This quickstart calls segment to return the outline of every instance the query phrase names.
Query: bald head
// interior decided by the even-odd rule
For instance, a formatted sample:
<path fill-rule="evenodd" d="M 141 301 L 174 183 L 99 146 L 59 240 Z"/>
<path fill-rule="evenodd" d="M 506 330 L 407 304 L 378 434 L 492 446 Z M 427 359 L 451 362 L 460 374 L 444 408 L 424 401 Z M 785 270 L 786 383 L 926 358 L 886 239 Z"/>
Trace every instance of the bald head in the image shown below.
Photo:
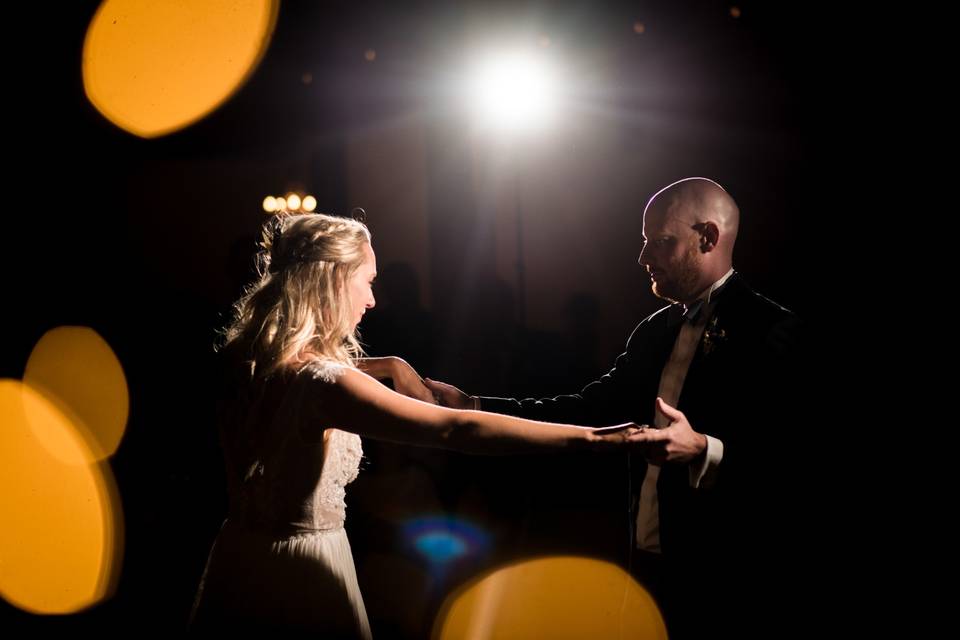
<path fill-rule="evenodd" d="M 702 293 L 703 289 L 722 277 L 732 267 L 732 255 L 739 224 L 739 209 L 728 193 L 718 183 L 705 178 L 693 177 L 675 182 L 657 192 L 649 201 L 644 213 L 644 235 L 646 242 L 640 261 L 649 271 L 654 281 L 654 292 L 663 297 L 684 302 Z"/>
<path fill-rule="evenodd" d="M 702 224 L 711 222 L 717 226 L 721 236 L 719 245 L 729 252 L 731 259 L 739 225 L 739 210 L 733 198 L 717 183 L 710 179 L 699 177 L 692 177 L 680 180 L 665 187 L 655 194 L 649 201 L 644 215 L 665 213 L 679 216 L 693 224 Z"/>

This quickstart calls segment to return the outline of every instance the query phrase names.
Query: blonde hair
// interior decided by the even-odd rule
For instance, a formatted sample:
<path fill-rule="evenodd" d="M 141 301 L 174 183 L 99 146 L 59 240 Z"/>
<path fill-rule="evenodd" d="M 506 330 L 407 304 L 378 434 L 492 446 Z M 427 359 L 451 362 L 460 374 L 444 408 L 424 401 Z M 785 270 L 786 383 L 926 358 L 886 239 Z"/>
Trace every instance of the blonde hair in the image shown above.
<path fill-rule="evenodd" d="M 250 377 L 268 377 L 286 364 L 322 358 L 350 365 L 363 353 L 357 338 L 347 282 L 364 261 L 363 245 L 370 242 L 370 231 L 360 221 L 321 214 L 282 215 L 265 226 L 258 263 L 259 279 L 247 288 L 244 294 L 234 305 L 234 320 L 225 328 L 223 349 L 249 365 Z"/>

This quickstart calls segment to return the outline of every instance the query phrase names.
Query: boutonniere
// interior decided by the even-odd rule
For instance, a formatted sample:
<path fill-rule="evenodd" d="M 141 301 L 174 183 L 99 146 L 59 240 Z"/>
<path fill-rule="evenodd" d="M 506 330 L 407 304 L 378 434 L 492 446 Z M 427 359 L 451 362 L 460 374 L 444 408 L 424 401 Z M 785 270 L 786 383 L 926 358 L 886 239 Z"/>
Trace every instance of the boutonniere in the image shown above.
<path fill-rule="evenodd" d="M 718 345 L 726 340 L 727 336 L 723 329 L 718 327 L 718 316 L 714 315 L 707 324 L 702 341 L 704 354 L 709 355 Z"/>

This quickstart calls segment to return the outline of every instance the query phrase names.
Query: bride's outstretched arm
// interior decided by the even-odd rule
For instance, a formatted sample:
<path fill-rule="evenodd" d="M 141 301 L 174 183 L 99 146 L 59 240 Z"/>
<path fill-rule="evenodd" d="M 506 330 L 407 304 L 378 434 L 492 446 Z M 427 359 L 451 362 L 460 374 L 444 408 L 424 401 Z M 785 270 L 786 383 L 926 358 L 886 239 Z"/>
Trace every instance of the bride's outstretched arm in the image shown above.
<path fill-rule="evenodd" d="M 368 437 L 410 444 L 446 448 L 471 453 L 499 454 L 527 452 L 543 449 L 559 450 L 580 448 L 609 449 L 645 442 L 644 432 L 631 424 L 598 432 L 589 428 L 532 421 L 493 413 L 447 409 L 403 396 L 392 391 L 361 371 L 346 368 L 333 380 L 316 378 L 309 382 L 319 386 L 311 396 L 318 398 L 323 424 L 317 428 L 334 427 Z"/>

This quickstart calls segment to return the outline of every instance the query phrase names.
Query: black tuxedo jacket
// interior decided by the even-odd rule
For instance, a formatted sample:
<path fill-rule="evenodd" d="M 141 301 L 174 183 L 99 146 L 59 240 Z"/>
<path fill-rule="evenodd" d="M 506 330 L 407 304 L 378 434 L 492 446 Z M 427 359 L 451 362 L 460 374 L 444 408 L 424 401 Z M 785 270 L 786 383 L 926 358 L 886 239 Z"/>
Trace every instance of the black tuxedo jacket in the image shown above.
<path fill-rule="evenodd" d="M 793 313 L 751 290 L 739 275 L 734 272 L 716 298 L 715 308 L 689 368 L 677 406 L 696 431 L 721 439 L 725 450 L 714 487 L 691 489 L 687 464 L 664 464 L 658 482 L 661 549 L 665 557 L 695 569 L 709 556 L 736 559 L 746 552 L 759 553 L 769 548 L 775 529 L 768 526 L 791 496 L 781 495 L 779 489 L 791 485 L 796 468 L 789 463 L 799 435 L 804 398 L 798 392 L 804 380 L 797 359 L 800 348 L 800 322 Z M 660 377 L 684 320 L 681 304 L 665 307 L 642 321 L 635 329 L 611 371 L 574 394 L 540 399 L 481 398 L 483 410 L 547 421 L 596 426 L 624 423 L 653 424 L 656 398 Z M 602 491 L 630 491 L 623 501 L 634 509 L 647 465 L 641 453 L 631 453 L 629 465 L 620 466 L 623 482 L 617 487 L 602 487 Z M 632 528 L 636 512 L 629 514 Z"/>

